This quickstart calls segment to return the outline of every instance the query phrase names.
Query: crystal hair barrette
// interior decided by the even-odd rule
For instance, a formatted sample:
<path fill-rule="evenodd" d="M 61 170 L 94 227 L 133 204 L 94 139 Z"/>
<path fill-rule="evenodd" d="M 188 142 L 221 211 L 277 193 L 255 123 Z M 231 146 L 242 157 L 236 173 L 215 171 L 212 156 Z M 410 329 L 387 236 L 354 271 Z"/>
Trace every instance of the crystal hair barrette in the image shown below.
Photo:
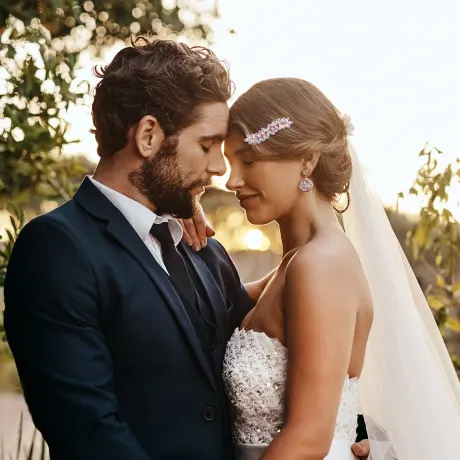
<path fill-rule="evenodd" d="M 257 132 L 253 134 L 249 134 L 244 140 L 247 144 L 253 145 L 262 143 L 269 139 L 271 136 L 275 134 L 281 130 L 289 128 L 294 123 L 287 117 L 283 117 L 275 120 L 270 123 L 264 128 L 262 128 Z"/>

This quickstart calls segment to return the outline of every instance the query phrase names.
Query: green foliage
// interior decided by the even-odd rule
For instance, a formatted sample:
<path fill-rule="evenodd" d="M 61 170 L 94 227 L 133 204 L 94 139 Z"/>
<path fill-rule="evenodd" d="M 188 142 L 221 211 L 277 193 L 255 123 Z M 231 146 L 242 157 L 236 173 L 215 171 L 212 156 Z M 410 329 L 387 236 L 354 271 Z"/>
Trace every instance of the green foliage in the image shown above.
<path fill-rule="evenodd" d="M 7 241 L 2 241 L 3 239 L 0 235 L 0 239 L 2 246 L 0 250 L 0 286 L 3 286 L 4 284 L 6 269 L 10 258 L 14 243 L 20 231 L 25 223 L 25 217 L 23 211 L 11 205 L 9 210 L 10 212 L 10 218 L 11 230 L 6 228 L 7 236 Z"/>
<path fill-rule="evenodd" d="M 448 165 L 443 169 L 439 169 L 439 159 L 443 152 L 435 147 L 422 150 L 419 155 L 424 158 L 425 162 L 418 172 L 418 176 L 413 186 L 410 190 L 410 194 L 422 198 L 424 202 L 418 221 L 407 237 L 415 260 L 424 262 L 431 269 L 432 281 L 427 288 L 425 294 L 440 329 L 447 342 L 452 344 L 451 350 L 454 364 L 459 363 L 454 348 L 460 337 L 460 224 L 449 209 L 451 204 L 449 192 L 452 186 L 460 182 L 460 160 Z"/>
<path fill-rule="evenodd" d="M 6 229 L 7 237 L 6 241 L 2 241 L 2 237 L 0 235 L 0 287 L 3 287 L 5 279 L 6 271 L 13 247 L 19 233 L 25 223 L 25 217 L 23 211 L 11 205 L 10 208 L 10 219 L 11 229 Z M 0 337 L 2 341 L 6 341 L 3 321 L 0 325 Z"/>
<path fill-rule="evenodd" d="M 68 198 L 73 192 L 71 178 L 84 175 L 84 169 L 77 159 L 65 159 L 62 154 L 65 146 L 77 141 L 67 139 L 69 123 L 65 121 L 65 115 L 71 105 L 83 103 L 83 96 L 88 93 L 88 85 L 84 82 L 77 86 L 72 84 L 75 77 L 77 54 L 57 50 L 53 47 L 49 31 L 38 24 L 26 26 L 11 17 L 2 37 L 3 48 L 0 55 L 3 64 L 4 88 L 0 98 L 0 109 L 4 117 L 3 128 L 0 132 L 0 205 L 4 206 L 7 201 L 18 203 L 25 202 L 32 195 L 44 198 Z"/>
<path fill-rule="evenodd" d="M 98 48 L 112 44 L 117 40 L 125 40 L 133 34 L 143 33 L 150 31 L 159 36 L 174 38 L 181 34 L 189 38 L 209 38 L 211 20 L 217 15 L 216 2 L 208 0 L 193 1 L 189 0 L 98 0 L 86 1 L 64 0 L 21 0 L 7 3 L 0 6 L 0 28 L 4 25 L 1 20 L 11 15 L 27 24 L 37 20 L 48 29 L 52 38 L 69 37 L 80 40 L 80 50 L 91 44 Z"/>

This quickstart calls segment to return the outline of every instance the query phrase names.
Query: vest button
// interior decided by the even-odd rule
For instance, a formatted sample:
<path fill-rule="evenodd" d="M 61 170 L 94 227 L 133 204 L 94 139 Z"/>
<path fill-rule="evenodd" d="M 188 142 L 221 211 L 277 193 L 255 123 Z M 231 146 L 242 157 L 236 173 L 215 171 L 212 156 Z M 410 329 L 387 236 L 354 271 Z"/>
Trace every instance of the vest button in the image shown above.
<path fill-rule="evenodd" d="M 212 421 L 213 420 L 215 415 L 215 411 L 214 408 L 210 407 L 206 407 L 203 412 L 203 418 L 208 421 Z"/>

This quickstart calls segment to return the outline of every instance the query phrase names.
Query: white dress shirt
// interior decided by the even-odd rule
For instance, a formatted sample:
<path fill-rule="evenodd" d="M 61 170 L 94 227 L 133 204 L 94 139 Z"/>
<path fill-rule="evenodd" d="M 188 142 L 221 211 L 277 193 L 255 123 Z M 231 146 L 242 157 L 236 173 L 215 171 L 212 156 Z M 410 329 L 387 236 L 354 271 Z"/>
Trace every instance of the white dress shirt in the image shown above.
<path fill-rule="evenodd" d="M 150 251 L 153 256 L 163 269 L 168 272 L 162 259 L 161 246 L 157 239 L 150 234 L 151 229 L 154 224 L 159 224 L 167 222 L 174 243 L 177 247 L 183 236 L 183 230 L 179 222 L 170 215 L 159 216 L 145 206 L 134 200 L 110 188 L 99 182 L 92 177 L 88 176 L 91 181 L 112 203 L 124 216 Z"/>

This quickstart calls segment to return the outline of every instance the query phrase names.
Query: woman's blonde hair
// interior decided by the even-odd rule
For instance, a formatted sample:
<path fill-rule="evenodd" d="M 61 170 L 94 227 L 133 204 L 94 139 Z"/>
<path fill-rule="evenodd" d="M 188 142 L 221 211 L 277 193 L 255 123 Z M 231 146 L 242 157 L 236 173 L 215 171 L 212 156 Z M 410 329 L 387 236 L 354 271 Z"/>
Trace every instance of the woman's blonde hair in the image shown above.
<path fill-rule="evenodd" d="M 255 133 L 277 118 L 288 117 L 293 123 L 292 127 L 280 131 L 261 144 L 252 145 L 255 155 L 262 160 L 272 160 L 292 158 L 304 158 L 308 160 L 315 154 L 319 154 L 318 162 L 310 177 L 321 196 L 334 202 L 343 194 L 348 192 L 352 169 L 352 161 L 349 151 L 345 124 L 340 113 L 322 92 L 312 84 L 304 80 L 295 78 L 277 78 L 261 81 L 253 86 L 236 100 L 231 108 L 229 130 L 239 129 L 246 135 Z"/>

